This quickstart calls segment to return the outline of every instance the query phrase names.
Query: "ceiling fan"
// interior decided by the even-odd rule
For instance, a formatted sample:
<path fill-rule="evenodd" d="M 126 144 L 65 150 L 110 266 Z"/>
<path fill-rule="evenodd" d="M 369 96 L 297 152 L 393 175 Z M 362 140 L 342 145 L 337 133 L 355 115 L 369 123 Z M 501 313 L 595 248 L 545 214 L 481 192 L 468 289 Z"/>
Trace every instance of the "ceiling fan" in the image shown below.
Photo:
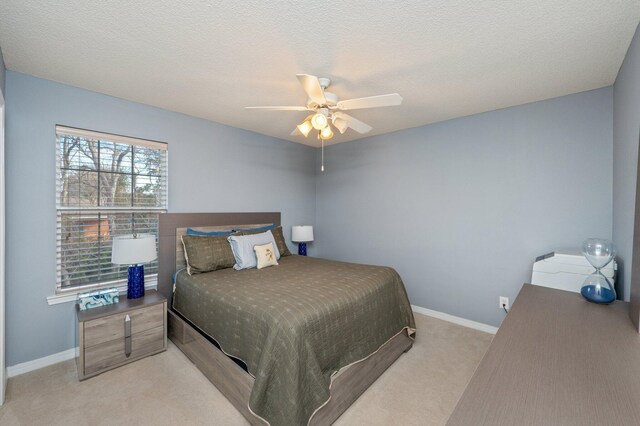
<path fill-rule="evenodd" d="M 343 135 L 348 128 L 362 134 L 369 132 L 372 127 L 342 111 L 400 105 L 403 99 L 398 93 L 389 94 L 339 101 L 337 95 L 326 91 L 332 81 L 328 78 L 319 78 L 315 76 L 306 74 L 296 74 L 308 97 L 306 106 L 258 106 L 244 107 L 248 109 L 256 109 L 278 111 L 308 111 L 312 112 L 301 124 L 297 125 L 291 135 L 303 135 L 307 137 L 314 128 L 318 133 L 318 138 L 324 141 L 334 136 L 330 123 Z"/>

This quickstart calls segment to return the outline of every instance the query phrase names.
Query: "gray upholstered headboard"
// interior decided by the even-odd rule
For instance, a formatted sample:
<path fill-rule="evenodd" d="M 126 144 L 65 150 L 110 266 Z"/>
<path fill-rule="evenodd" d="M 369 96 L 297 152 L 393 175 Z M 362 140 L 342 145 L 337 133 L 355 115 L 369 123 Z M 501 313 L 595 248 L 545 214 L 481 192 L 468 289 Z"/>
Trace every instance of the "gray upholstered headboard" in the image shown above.
<path fill-rule="evenodd" d="M 281 212 L 266 212 L 264 213 L 172 213 L 160 214 L 159 226 L 158 283 L 158 291 L 167 298 L 171 307 L 173 288 L 172 276 L 179 266 L 184 265 L 184 253 L 182 249 L 180 237 L 185 233 L 187 228 L 191 228 L 203 231 L 222 230 L 230 230 L 234 228 L 256 226 L 270 224 L 281 225 Z"/>

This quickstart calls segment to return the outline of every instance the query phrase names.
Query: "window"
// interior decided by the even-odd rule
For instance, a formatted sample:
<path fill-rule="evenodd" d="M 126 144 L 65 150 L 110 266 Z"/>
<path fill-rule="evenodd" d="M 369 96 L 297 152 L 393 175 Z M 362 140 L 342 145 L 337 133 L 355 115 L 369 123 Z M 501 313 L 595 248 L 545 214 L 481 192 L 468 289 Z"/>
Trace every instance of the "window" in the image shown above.
<path fill-rule="evenodd" d="M 158 214 L 167 210 L 167 145 L 162 143 L 60 126 L 56 126 L 57 156 L 57 291 L 74 290 L 124 283 L 127 278 L 127 266 L 111 264 L 112 237 L 116 235 L 148 233 L 158 235 Z M 145 264 L 145 273 L 147 277 L 157 274 L 157 262 Z"/>

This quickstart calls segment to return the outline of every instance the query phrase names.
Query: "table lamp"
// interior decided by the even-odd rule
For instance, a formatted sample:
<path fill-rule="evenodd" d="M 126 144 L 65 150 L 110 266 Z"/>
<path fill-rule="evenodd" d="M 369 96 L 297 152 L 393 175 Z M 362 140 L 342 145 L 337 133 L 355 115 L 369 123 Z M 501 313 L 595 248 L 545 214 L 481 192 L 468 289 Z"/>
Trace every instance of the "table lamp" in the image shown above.
<path fill-rule="evenodd" d="M 306 243 L 314 240 L 313 231 L 313 227 L 309 225 L 301 225 L 297 226 L 292 226 L 292 242 L 299 242 L 298 254 L 306 257 L 307 253 Z"/>
<path fill-rule="evenodd" d="M 136 234 L 113 237 L 112 256 L 111 260 L 113 264 L 130 265 L 128 271 L 128 281 L 127 298 L 134 299 L 144 296 L 144 268 L 142 264 L 153 261 L 157 258 L 156 245 L 156 239 L 154 235 L 150 234 Z"/>

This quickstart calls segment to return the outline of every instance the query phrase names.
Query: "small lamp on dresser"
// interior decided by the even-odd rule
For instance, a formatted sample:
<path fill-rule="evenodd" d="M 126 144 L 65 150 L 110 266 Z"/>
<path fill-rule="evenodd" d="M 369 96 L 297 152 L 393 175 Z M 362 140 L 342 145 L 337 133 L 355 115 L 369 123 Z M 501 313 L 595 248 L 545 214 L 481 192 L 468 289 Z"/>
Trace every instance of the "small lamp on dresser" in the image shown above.
<path fill-rule="evenodd" d="M 128 299 L 135 299 L 144 296 L 144 270 L 143 263 L 151 262 L 157 258 L 156 243 L 156 239 L 154 235 L 150 234 L 135 234 L 131 235 L 118 236 L 113 238 L 112 256 L 111 260 L 113 264 L 130 265 L 128 271 L 128 282 L 127 295 Z"/>
<path fill-rule="evenodd" d="M 292 242 L 299 242 L 298 254 L 306 257 L 307 253 L 306 243 L 314 241 L 313 227 L 309 225 L 301 225 L 297 226 L 292 226 Z"/>

